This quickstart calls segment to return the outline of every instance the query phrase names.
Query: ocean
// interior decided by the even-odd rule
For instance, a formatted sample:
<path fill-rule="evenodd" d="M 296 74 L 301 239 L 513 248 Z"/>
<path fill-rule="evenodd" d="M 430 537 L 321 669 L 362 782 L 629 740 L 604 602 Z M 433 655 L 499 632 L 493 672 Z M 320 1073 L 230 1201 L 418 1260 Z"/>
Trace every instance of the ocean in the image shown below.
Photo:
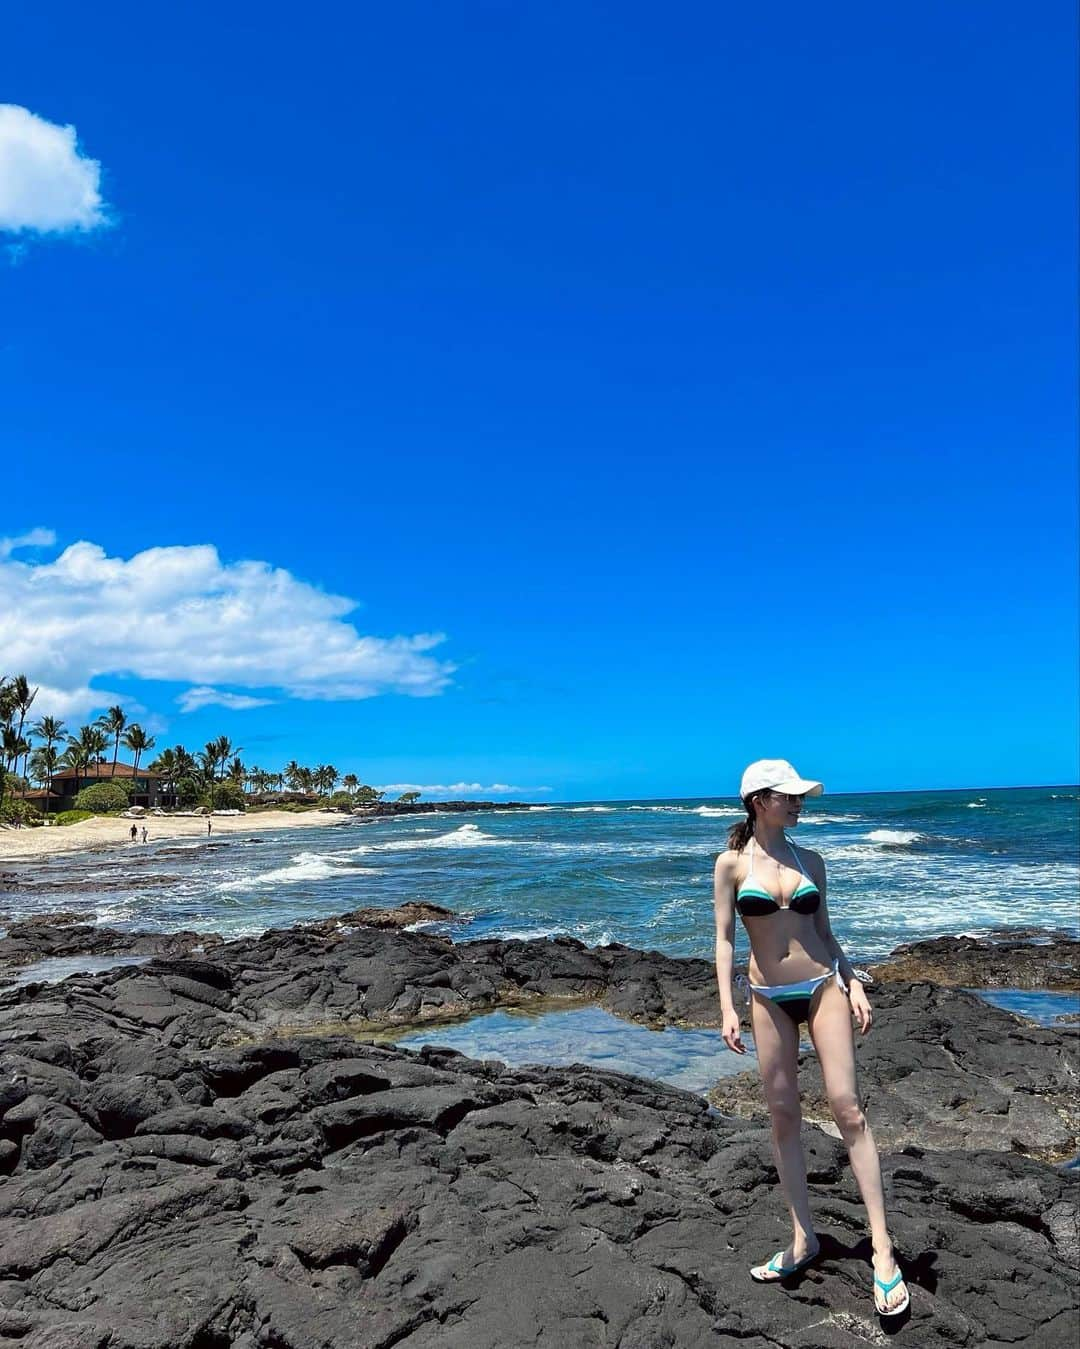
<path fill-rule="evenodd" d="M 142 846 L 9 865 L 14 881 L 0 897 L 5 919 L 64 909 L 95 915 L 98 922 L 125 929 L 191 929 L 238 937 L 364 907 L 428 900 L 454 910 L 455 920 L 418 926 L 462 940 L 568 935 L 590 945 L 618 942 L 675 955 L 712 958 L 712 865 L 730 826 L 745 814 L 733 798 L 552 804 L 505 812 L 427 814 L 208 840 L 162 840 Z M 857 966 L 883 957 L 901 943 L 941 935 L 1037 926 L 1080 934 L 1080 791 L 1075 786 L 826 796 L 807 803 L 793 839 L 822 853 L 827 866 L 829 909 L 834 932 Z M 746 1068 L 746 1061 L 716 1052 L 716 1032 L 649 1032 L 587 1008 L 539 1016 L 500 1011 L 455 1028 L 426 1029 L 402 1040 L 406 1044 L 437 1041 L 481 1057 L 500 1056 L 512 1061 L 566 1062 L 566 1057 L 647 1073 L 702 1091 L 721 1072 Z M 1080 1007 L 1076 995 L 988 991 L 987 999 L 1046 1023 Z M 24 976 L 42 978 L 119 963 L 76 958 Z M 737 960 L 746 957 L 745 934 L 737 925 Z"/>
<path fill-rule="evenodd" d="M 458 940 L 569 935 L 591 945 L 616 942 L 682 956 L 711 956 L 713 940 L 711 876 L 714 856 L 726 846 L 727 829 L 744 814 L 735 801 L 700 799 L 540 805 L 516 811 L 403 816 L 321 830 L 286 830 L 209 840 L 162 840 L 142 846 L 10 865 L 19 882 L 0 897 L 4 913 L 12 918 L 59 909 L 94 912 L 100 922 L 124 928 L 213 930 L 228 936 L 249 935 L 365 905 L 391 906 L 423 899 L 454 909 L 456 922 L 430 925 Z M 1080 792 L 1074 786 L 831 796 L 807 802 L 793 839 L 822 853 L 829 877 L 828 901 L 834 932 L 855 961 L 882 957 L 900 943 L 948 933 L 982 934 L 999 927 L 1042 926 L 1080 932 Z"/>

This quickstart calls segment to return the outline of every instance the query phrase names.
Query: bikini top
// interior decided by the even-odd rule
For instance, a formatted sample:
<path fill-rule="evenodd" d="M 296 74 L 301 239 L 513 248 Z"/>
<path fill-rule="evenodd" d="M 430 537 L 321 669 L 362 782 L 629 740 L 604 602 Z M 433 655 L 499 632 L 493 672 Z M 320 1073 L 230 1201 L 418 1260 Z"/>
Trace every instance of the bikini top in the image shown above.
<path fill-rule="evenodd" d="M 813 914 L 820 906 L 820 894 L 815 884 L 805 871 L 795 847 L 785 837 L 803 879 L 787 905 L 781 905 L 759 885 L 754 882 L 754 838 L 749 841 L 750 868 L 746 878 L 736 895 L 735 906 L 742 917 L 768 915 L 788 909 L 801 914 Z"/>

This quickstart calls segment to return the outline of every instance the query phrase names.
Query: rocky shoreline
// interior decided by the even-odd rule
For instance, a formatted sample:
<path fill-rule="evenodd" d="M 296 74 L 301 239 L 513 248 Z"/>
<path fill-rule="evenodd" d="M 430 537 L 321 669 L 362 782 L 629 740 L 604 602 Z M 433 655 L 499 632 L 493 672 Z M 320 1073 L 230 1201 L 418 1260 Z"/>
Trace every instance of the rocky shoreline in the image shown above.
<path fill-rule="evenodd" d="M 366 818 L 377 818 L 389 816 L 419 814 L 476 812 L 514 810 L 518 811 L 532 809 L 535 803 L 512 801 L 500 802 L 480 800 L 463 800 L 459 801 L 432 801 L 405 803 L 397 801 L 375 803 L 369 806 L 354 807 L 350 813 L 355 817 Z"/>
<path fill-rule="evenodd" d="M 1080 991 L 1080 942 L 1068 932 L 1043 929 L 1000 929 L 985 938 L 946 936 L 898 946 L 887 961 L 871 966 L 870 972 L 878 981 L 899 982 L 925 980 L 947 987 L 996 987 L 1037 988 L 1061 991 Z"/>
<path fill-rule="evenodd" d="M 782 1244 L 785 1216 L 751 1074 L 725 1081 L 706 1099 L 649 1080 L 577 1066 L 512 1068 L 429 1046 L 417 1053 L 362 1038 L 388 1026 L 430 1024 L 436 1046 L 439 1021 L 536 999 L 595 1002 L 644 1025 L 716 1026 L 715 976 L 710 964 L 617 946 L 587 948 L 572 939 L 463 942 L 401 927 L 448 915 L 415 908 L 401 913 L 358 911 L 335 920 L 230 943 L 195 934 L 133 936 L 62 921 L 13 924 L 0 942 L 0 971 L 77 948 L 138 953 L 148 962 L 51 984 L 8 984 L 0 997 L 0 1340 L 57 1349 L 418 1349 L 422 1346 L 616 1346 L 627 1349 L 743 1343 L 751 1349 L 884 1343 L 872 1305 L 863 1216 L 841 1144 L 808 1124 L 811 1191 L 823 1238 L 822 1261 L 780 1292 L 750 1284 L 745 1268 Z M 884 983 L 873 992 L 878 1021 L 859 1049 L 861 1079 L 883 1156 L 894 1227 L 913 1291 L 906 1341 L 921 1346 L 1074 1345 L 1079 1309 L 1076 1176 L 1049 1163 L 1076 1151 L 1077 1027 L 1038 1029 L 960 990 L 918 980 Z M 807 1058 L 802 1079 L 809 1119 L 821 1102 L 815 1062 Z"/>

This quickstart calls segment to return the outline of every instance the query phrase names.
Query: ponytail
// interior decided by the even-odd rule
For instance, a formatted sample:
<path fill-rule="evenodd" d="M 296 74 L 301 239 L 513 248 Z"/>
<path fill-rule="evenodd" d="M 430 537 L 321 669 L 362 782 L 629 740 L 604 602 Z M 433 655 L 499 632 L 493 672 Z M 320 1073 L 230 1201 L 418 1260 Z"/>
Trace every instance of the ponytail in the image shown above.
<path fill-rule="evenodd" d="M 744 849 L 753 834 L 755 821 L 754 796 L 746 798 L 743 803 L 747 811 L 747 819 L 739 822 L 730 829 L 728 837 L 728 849 L 733 851 L 740 852 Z"/>

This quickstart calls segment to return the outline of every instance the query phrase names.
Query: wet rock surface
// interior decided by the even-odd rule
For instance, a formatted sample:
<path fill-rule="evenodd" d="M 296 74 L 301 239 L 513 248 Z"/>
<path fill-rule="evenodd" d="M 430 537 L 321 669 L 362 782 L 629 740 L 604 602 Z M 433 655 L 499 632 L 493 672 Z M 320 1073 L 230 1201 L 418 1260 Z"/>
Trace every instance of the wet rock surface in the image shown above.
<path fill-rule="evenodd" d="M 886 1343 L 873 1308 L 864 1215 L 842 1146 L 815 1128 L 805 1129 L 812 1200 L 823 1244 L 820 1262 L 780 1290 L 753 1285 L 746 1268 L 786 1244 L 786 1218 L 763 1123 L 718 1115 L 702 1098 L 650 1081 L 583 1067 L 513 1069 L 432 1047 L 418 1053 L 313 1029 L 412 1022 L 532 996 L 589 998 L 645 1023 L 713 1024 L 716 986 L 710 965 L 621 948 L 587 949 L 572 940 L 451 944 L 423 933 L 360 927 L 324 932 L 290 930 L 100 975 L 0 990 L 0 1342 L 46 1349 L 389 1349 L 394 1346 L 689 1348 L 738 1340 L 753 1349 Z M 876 1026 L 859 1050 L 862 1078 L 879 1141 L 886 1121 L 899 1132 L 883 1158 L 891 1220 L 913 1295 L 905 1342 L 921 1346 L 1074 1346 L 1079 1318 L 1076 1177 L 1015 1151 L 1022 1109 L 1075 1087 L 1076 1030 L 1038 1031 L 964 993 L 923 984 L 875 990 Z M 968 1151 L 932 1150 L 924 1121 L 932 1117 L 942 1149 L 961 1136 Z M 803 1088 L 812 1104 L 815 1063 L 803 1064 Z M 996 1102 L 1008 1127 L 995 1133 L 988 1123 Z M 1028 1145 L 1044 1126 L 1038 1113 L 1028 1118 Z M 950 1116 L 970 1121 L 969 1132 L 949 1133 Z"/>
<path fill-rule="evenodd" d="M 596 1002 L 615 1013 L 649 1025 L 718 1026 L 715 973 L 709 961 L 679 959 L 618 945 L 590 949 L 572 938 L 452 943 L 446 937 L 394 929 L 453 914 L 435 905 L 409 905 L 397 910 L 358 910 L 334 919 L 227 943 L 206 934 L 125 933 L 84 924 L 67 927 L 39 923 L 13 924 L 0 942 L 0 971 L 54 955 L 134 953 L 181 954 L 202 945 L 228 982 L 230 993 L 202 1032 L 212 1041 L 230 1030 L 242 1034 L 254 1023 L 293 1030 L 345 1022 L 353 1029 L 379 1029 L 437 1021 L 552 997 Z M 156 976 L 156 965 L 143 969 L 142 978 Z M 369 926 L 368 913 L 387 928 Z M 116 996 L 127 996 L 126 986 L 120 986 Z"/>
<path fill-rule="evenodd" d="M 526 811 L 533 808 L 533 803 L 513 801 L 500 802 L 476 800 L 457 801 L 421 801 L 417 802 L 385 801 L 354 807 L 351 811 L 352 816 L 362 818 L 377 818 L 402 815 L 477 812 Z"/>
<path fill-rule="evenodd" d="M 223 944 L 223 939 L 217 934 L 186 931 L 173 933 L 125 932 L 96 925 L 90 915 L 60 912 L 8 923 L 4 936 L 0 938 L 0 983 L 6 973 L 41 960 L 78 955 L 96 956 L 122 954 L 143 955 L 179 955 L 206 950 Z"/>
<path fill-rule="evenodd" d="M 424 901 L 404 903 L 394 908 L 363 907 L 335 917 L 299 924 L 302 929 L 330 934 L 344 928 L 360 926 L 393 929 L 401 929 L 420 923 L 442 922 L 453 921 L 456 917 L 454 910 L 432 903 Z"/>
<path fill-rule="evenodd" d="M 1080 942 L 1068 932 L 1028 929 L 1020 932 L 1005 930 L 985 938 L 946 936 L 898 946 L 887 960 L 871 967 L 870 971 L 878 982 L 906 982 L 923 979 L 942 986 L 975 988 L 1011 987 L 1080 992 Z"/>

